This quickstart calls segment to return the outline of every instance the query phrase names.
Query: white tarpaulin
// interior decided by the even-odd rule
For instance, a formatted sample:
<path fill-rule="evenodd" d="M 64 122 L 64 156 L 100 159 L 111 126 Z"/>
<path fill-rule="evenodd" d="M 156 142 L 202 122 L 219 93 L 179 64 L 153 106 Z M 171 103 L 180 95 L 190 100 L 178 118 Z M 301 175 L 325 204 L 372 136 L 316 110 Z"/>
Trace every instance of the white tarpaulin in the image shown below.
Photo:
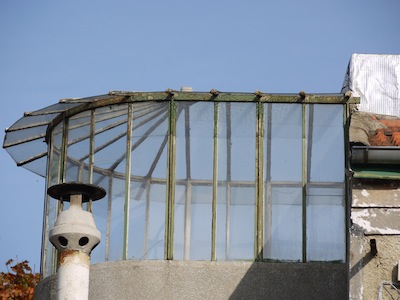
<path fill-rule="evenodd" d="M 355 97 L 360 97 L 360 103 L 357 108 L 361 111 L 387 115 L 400 116 L 400 55 L 376 54 L 353 54 L 350 59 L 342 89 L 342 94 L 350 90 Z"/>

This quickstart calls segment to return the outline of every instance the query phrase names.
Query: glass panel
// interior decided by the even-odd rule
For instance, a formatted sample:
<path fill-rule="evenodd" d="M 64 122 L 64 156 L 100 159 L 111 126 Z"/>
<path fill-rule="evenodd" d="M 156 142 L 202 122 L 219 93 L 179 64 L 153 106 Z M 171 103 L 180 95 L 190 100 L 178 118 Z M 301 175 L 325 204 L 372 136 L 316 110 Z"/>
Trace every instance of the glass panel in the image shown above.
<path fill-rule="evenodd" d="M 268 114 L 264 114 L 266 118 L 265 123 L 271 128 L 270 141 L 269 139 L 268 129 L 266 135 L 265 146 L 271 148 L 271 156 L 270 161 L 271 169 L 270 173 L 271 181 L 283 181 L 287 182 L 300 181 L 302 180 L 302 106 L 294 104 L 272 104 L 272 111 L 271 120 L 268 120 Z M 267 169 L 268 167 L 268 159 L 267 162 Z M 269 152 L 267 149 L 266 154 Z"/>
<path fill-rule="evenodd" d="M 177 174 L 175 202 L 174 243 L 174 259 L 211 260 L 211 231 L 212 199 L 213 157 L 213 148 L 214 104 L 201 102 L 186 102 L 178 104 L 177 132 L 176 137 L 176 170 Z M 203 181 L 201 185 L 195 183 L 200 180 Z"/>
<path fill-rule="evenodd" d="M 229 209 L 229 246 L 227 259 L 254 259 L 254 242 L 255 234 L 254 230 L 255 226 L 254 222 L 255 210 L 255 191 L 254 187 L 241 187 L 231 187 L 231 201 Z"/>
<path fill-rule="evenodd" d="M 271 194 L 271 205 L 270 209 L 272 210 L 270 223 L 266 220 L 265 234 L 264 258 L 277 260 L 294 261 L 300 261 L 302 258 L 302 191 L 301 187 L 272 187 Z"/>
<path fill-rule="evenodd" d="M 120 260 L 123 258 L 124 230 L 124 218 L 125 196 L 125 178 L 113 178 L 111 191 L 110 191 L 112 199 L 111 208 L 110 231 L 109 259 L 112 261 Z"/>
<path fill-rule="evenodd" d="M 97 246 L 91 253 L 91 263 L 103 262 L 107 260 L 107 243 L 109 239 L 107 235 L 108 211 L 109 181 L 109 177 L 101 174 L 94 173 L 93 178 L 93 183 L 105 189 L 107 193 L 105 197 L 97 201 L 92 201 L 92 211 L 97 229 L 101 232 L 101 242 Z"/>
<path fill-rule="evenodd" d="M 120 171 L 123 175 L 125 172 L 125 165 L 126 143 L 127 123 L 126 125 L 127 115 L 127 105 L 123 105 L 119 106 L 112 106 L 100 109 L 96 109 L 95 114 L 96 114 L 95 129 L 95 146 L 94 155 L 95 166 L 104 169 L 113 169 L 110 171 Z M 119 112 L 118 116 L 111 118 L 104 118 L 104 109 L 109 110 L 110 114 L 114 116 L 115 109 Z M 121 114 L 120 110 L 121 110 L 125 113 Z"/>
<path fill-rule="evenodd" d="M 131 190 L 130 197 L 129 234 L 128 259 L 162 259 L 164 256 L 164 246 L 166 195 L 167 153 L 168 117 L 168 103 L 164 102 L 160 103 L 154 103 L 150 106 L 146 103 L 133 104 L 132 137 L 131 174 Z M 155 169 L 158 169 L 158 173 L 161 177 L 157 178 L 158 184 L 156 185 L 152 183 Z"/>
<path fill-rule="evenodd" d="M 218 189 L 217 193 L 218 197 L 217 210 L 217 259 L 254 259 L 255 216 L 254 211 L 255 207 L 255 141 L 256 107 L 255 103 L 220 103 L 219 108 L 218 145 Z M 226 237 L 223 244 L 224 237 Z"/>
<path fill-rule="evenodd" d="M 313 106 L 314 113 L 313 116 L 312 129 L 311 170 L 310 182 L 344 182 L 344 141 L 343 118 L 343 105 L 327 105 L 317 104 Z"/>
<path fill-rule="evenodd" d="M 211 233 L 212 211 L 212 185 L 207 186 L 192 186 L 192 196 L 190 232 L 190 260 L 211 260 Z"/>
<path fill-rule="evenodd" d="M 307 205 L 307 261 L 345 261 L 345 223 L 344 192 L 343 188 L 308 188 Z"/>

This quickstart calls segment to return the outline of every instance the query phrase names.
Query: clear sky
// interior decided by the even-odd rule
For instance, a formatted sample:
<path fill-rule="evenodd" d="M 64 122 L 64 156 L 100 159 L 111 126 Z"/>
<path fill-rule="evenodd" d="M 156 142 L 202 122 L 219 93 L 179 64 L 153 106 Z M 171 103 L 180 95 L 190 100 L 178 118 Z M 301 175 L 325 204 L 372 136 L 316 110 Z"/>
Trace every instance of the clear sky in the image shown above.
<path fill-rule="evenodd" d="M 213 88 L 223 91 L 240 92 L 298 92 L 302 90 L 311 93 L 340 92 L 349 59 L 352 53 L 379 53 L 400 54 L 400 0 L 292 0 L 275 1 L 259 0 L 241 1 L 235 0 L 171 1 L 87 0 L 54 1 L 0 0 L 0 128 L 9 127 L 27 111 L 37 110 L 55 103 L 60 99 L 104 94 L 111 90 L 138 91 L 162 91 L 167 88 L 178 89 L 182 86 L 191 86 L 196 91 L 208 91 Z M 45 186 L 43 178 L 17 166 L 5 150 L 0 149 L 0 272 L 5 270 L 5 261 L 9 259 L 28 260 L 39 272 L 43 205 Z"/>

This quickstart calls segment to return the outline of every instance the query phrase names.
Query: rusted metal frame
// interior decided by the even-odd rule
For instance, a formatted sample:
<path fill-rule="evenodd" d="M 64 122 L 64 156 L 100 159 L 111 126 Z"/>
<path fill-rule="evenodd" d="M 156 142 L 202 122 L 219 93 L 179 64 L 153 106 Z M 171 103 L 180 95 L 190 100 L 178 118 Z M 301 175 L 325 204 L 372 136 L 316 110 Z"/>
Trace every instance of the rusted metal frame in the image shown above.
<path fill-rule="evenodd" d="M 127 123 L 127 131 L 126 135 L 127 139 L 126 152 L 124 156 L 125 160 L 126 160 L 125 171 L 126 176 L 125 181 L 125 195 L 124 218 L 124 231 L 123 252 L 123 258 L 125 261 L 128 257 L 129 234 L 130 214 L 130 192 L 131 182 L 130 178 L 131 174 L 131 163 L 132 145 L 131 147 L 132 139 L 132 126 L 133 104 L 128 104 Z"/>
<path fill-rule="evenodd" d="M 47 259 L 47 246 L 49 242 L 49 216 L 50 200 L 50 196 L 45 192 L 44 195 L 45 195 L 43 211 L 44 213 L 43 217 L 42 230 L 41 256 L 40 267 L 40 273 L 41 279 L 51 274 L 45 274 L 46 270 Z M 53 153 L 52 152 L 53 144 L 50 142 L 48 145 L 48 152 L 49 154 L 47 158 L 47 174 L 51 174 L 52 166 L 52 157 Z M 45 191 L 52 185 L 51 184 L 51 179 L 52 179 L 51 175 L 46 177 L 46 182 Z"/>
<path fill-rule="evenodd" d="M 96 112 L 97 117 L 96 121 L 97 123 L 117 118 L 126 115 L 126 106 L 118 110 L 118 115 L 115 110 L 110 116 L 106 114 L 111 114 L 106 112 Z M 77 115 L 71 116 L 70 119 L 74 121 L 76 125 L 70 126 L 70 129 L 74 129 L 90 125 L 90 116 L 81 116 Z M 153 113 L 159 110 L 166 110 L 163 107 L 155 110 L 153 108 L 154 104 L 152 105 L 148 105 L 145 107 L 141 107 L 133 111 L 134 118 L 137 118 Z M 124 123 L 124 120 L 118 121 L 112 124 L 101 129 L 101 132 L 111 129 L 120 125 Z M 85 121 L 80 123 L 76 121 L 80 119 L 89 119 L 89 121 Z M 149 119 L 155 118 L 154 116 L 150 116 Z M 95 108 L 90 111 L 97 110 Z M 98 117 L 102 115 L 102 118 Z M 140 112 L 140 114 L 135 114 Z"/>
<path fill-rule="evenodd" d="M 350 121 L 350 105 L 347 103 L 343 103 L 343 119 L 344 141 L 344 166 L 345 174 L 344 179 L 345 183 L 344 192 L 344 197 L 343 197 L 345 213 L 344 212 L 345 221 L 345 240 L 346 248 L 345 259 L 346 263 L 349 263 L 350 257 L 350 237 L 348 233 L 350 232 L 350 221 L 352 198 L 352 175 L 350 172 L 351 167 L 350 166 L 351 153 L 349 137 Z"/>
<path fill-rule="evenodd" d="M 107 218 L 106 237 L 106 245 L 105 249 L 106 253 L 105 261 L 109 261 L 110 249 L 110 243 L 111 223 L 112 204 L 113 192 L 113 174 L 111 173 L 108 178 L 109 178 L 108 186 L 108 197 L 107 214 Z"/>
<path fill-rule="evenodd" d="M 50 137 L 51 132 L 55 126 L 59 124 L 63 119 L 67 119 L 74 115 L 82 112 L 88 110 L 95 109 L 95 108 L 109 105 L 114 104 L 120 104 L 128 102 L 130 97 L 122 96 L 118 97 L 116 97 L 109 99 L 104 99 L 89 103 L 85 103 L 80 105 L 78 105 L 66 110 L 51 121 L 48 126 L 46 132 L 46 142 L 47 142 L 49 135 Z"/>
<path fill-rule="evenodd" d="M 174 252 L 173 250 L 174 242 L 174 216 L 175 194 L 175 177 L 176 155 L 176 126 L 177 112 L 176 103 L 171 99 L 169 106 L 169 130 L 168 147 L 167 182 L 167 186 L 166 193 L 167 191 L 166 208 L 165 242 L 164 253 L 164 258 L 167 260 L 172 260 Z"/>
<path fill-rule="evenodd" d="M 46 141 L 52 129 L 64 118 L 67 118 L 80 112 L 95 108 L 109 105 L 133 102 L 152 101 L 169 101 L 172 97 L 176 100 L 183 101 L 198 101 L 245 102 L 259 102 L 257 101 L 275 103 L 295 103 L 299 102 L 299 98 L 297 94 L 259 94 L 258 96 L 253 93 L 218 93 L 217 95 L 208 93 L 180 93 L 174 91 L 171 97 L 171 93 L 159 92 L 148 92 L 144 93 L 140 92 L 127 93 L 123 93 L 119 95 L 106 95 L 99 97 L 86 98 L 86 101 L 81 100 L 80 104 L 64 111 L 51 121 L 48 126 L 46 136 Z M 343 95 L 322 94 L 320 95 L 307 95 L 303 101 L 303 103 L 343 103 Z M 358 103 L 359 99 L 357 98 L 347 99 L 347 103 Z"/>
<path fill-rule="evenodd" d="M 219 114 L 219 104 L 216 102 L 214 102 L 214 115 L 213 138 L 213 181 L 212 186 L 213 184 L 212 205 L 212 221 L 211 228 L 212 232 L 211 237 L 211 260 L 216 262 L 217 258 L 216 252 L 217 252 L 216 246 L 217 234 L 217 202 L 218 180 L 218 136 Z"/>
<path fill-rule="evenodd" d="M 307 104 L 303 103 L 302 106 L 302 262 L 307 262 L 307 180 L 308 176 L 307 163 L 307 127 L 306 129 L 307 121 Z"/>
<path fill-rule="evenodd" d="M 66 177 L 67 155 L 68 132 L 68 119 L 64 119 L 63 121 L 62 132 L 62 137 L 61 150 L 59 162 L 59 172 L 58 183 L 64 183 Z M 58 253 L 59 252 L 54 249 L 53 256 L 53 272 L 57 272 L 56 271 L 58 267 Z M 64 204 L 62 198 L 61 201 L 58 201 L 55 215 L 56 219 L 58 215 L 64 208 Z"/>
<path fill-rule="evenodd" d="M 191 173 L 190 136 L 190 108 L 187 104 L 183 109 L 185 118 L 185 143 L 186 165 L 186 174 L 185 195 L 185 202 L 184 225 L 184 236 L 183 259 L 188 261 L 190 257 L 190 248 L 191 226 L 191 218 L 192 196 Z"/>
<path fill-rule="evenodd" d="M 133 151 L 144 142 L 149 135 L 161 124 L 168 118 L 168 114 L 167 114 L 161 118 L 155 123 L 144 133 L 142 137 L 135 142 L 136 143 L 131 146 L 131 151 Z M 114 171 L 120 163 L 124 160 L 125 156 L 126 155 L 121 155 L 121 157 L 117 159 L 113 165 L 109 168 L 110 171 Z"/>
<path fill-rule="evenodd" d="M 271 163 L 272 141 L 272 104 L 268 103 L 263 105 L 267 108 L 267 116 L 266 120 L 267 124 L 266 143 L 266 160 L 264 164 L 266 169 L 265 180 L 265 190 L 264 226 L 264 241 L 263 258 L 270 258 L 271 254 L 271 250 L 272 244 L 271 245 L 272 231 L 271 232 L 272 224 L 272 196 L 271 189 L 272 191 L 271 174 Z M 264 166 L 261 167 L 264 168 Z"/>
<path fill-rule="evenodd" d="M 255 204 L 255 256 L 254 256 L 256 260 L 262 260 L 263 258 L 264 219 L 263 217 L 264 213 L 264 106 L 262 102 L 257 103 L 256 112 L 257 112 L 256 127 L 256 170 L 255 179 L 256 177 L 255 188 L 256 195 Z"/>
<path fill-rule="evenodd" d="M 231 195 L 231 165 L 232 161 L 231 156 L 231 150 L 232 145 L 231 140 L 231 103 L 227 101 L 226 106 L 226 133 L 227 137 L 226 139 L 227 155 L 226 160 L 227 158 L 227 172 L 226 176 L 227 180 L 226 185 L 226 228 L 225 226 L 226 234 L 226 254 L 225 252 L 226 259 L 230 259 L 230 217 Z"/>
<path fill-rule="evenodd" d="M 299 98 L 298 94 L 274 94 L 258 93 L 257 95 L 254 93 L 241 93 L 219 92 L 216 94 L 204 92 L 192 92 L 190 93 L 186 92 L 172 91 L 171 93 L 161 92 L 144 92 L 124 93 L 125 96 L 131 96 L 134 101 L 160 101 L 165 100 L 172 92 L 174 100 L 179 101 L 194 101 L 239 102 L 255 102 L 286 103 L 299 103 Z M 342 94 L 307 94 L 304 100 L 304 103 L 343 103 L 343 98 Z M 346 101 L 353 102 L 353 98 L 351 98 Z"/>
<path fill-rule="evenodd" d="M 91 184 L 93 181 L 93 172 L 94 163 L 95 135 L 95 123 L 96 115 L 95 110 L 91 110 L 90 131 L 89 152 L 88 181 Z M 90 200 L 87 204 L 87 210 L 91 212 L 92 212 L 92 199 L 90 199 Z"/>

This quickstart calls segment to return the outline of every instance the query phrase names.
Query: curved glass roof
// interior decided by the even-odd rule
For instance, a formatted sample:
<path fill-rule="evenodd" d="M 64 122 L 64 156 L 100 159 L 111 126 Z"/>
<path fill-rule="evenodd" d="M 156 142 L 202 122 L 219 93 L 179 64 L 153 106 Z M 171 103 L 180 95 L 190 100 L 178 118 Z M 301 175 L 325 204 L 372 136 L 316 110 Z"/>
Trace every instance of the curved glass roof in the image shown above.
<path fill-rule="evenodd" d="M 3 146 L 18 165 L 23 167 L 41 176 L 45 177 L 46 173 L 46 160 L 48 151 L 47 146 L 48 134 L 53 128 L 65 118 L 76 114 L 80 112 L 90 110 L 98 107 L 116 104 L 134 102 L 176 100 L 201 101 L 258 102 L 293 103 L 297 102 L 314 103 L 340 103 L 344 101 L 357 101 L 353 98 L 340 94 L 306 95 L 302 92 L 299 94 L 266 94 L 258 91 L 254 93 L 223 93 L 213 89 L 209 92 L 197 92 L 175 91 L 169 89 L 164 92 L 130 92 L 112 91 L 105 95 L 96 96 L 76 99 L 61 99 L 58 103 L 36 111 L 23 113 L 25 115 L 6 130 Z"/>

